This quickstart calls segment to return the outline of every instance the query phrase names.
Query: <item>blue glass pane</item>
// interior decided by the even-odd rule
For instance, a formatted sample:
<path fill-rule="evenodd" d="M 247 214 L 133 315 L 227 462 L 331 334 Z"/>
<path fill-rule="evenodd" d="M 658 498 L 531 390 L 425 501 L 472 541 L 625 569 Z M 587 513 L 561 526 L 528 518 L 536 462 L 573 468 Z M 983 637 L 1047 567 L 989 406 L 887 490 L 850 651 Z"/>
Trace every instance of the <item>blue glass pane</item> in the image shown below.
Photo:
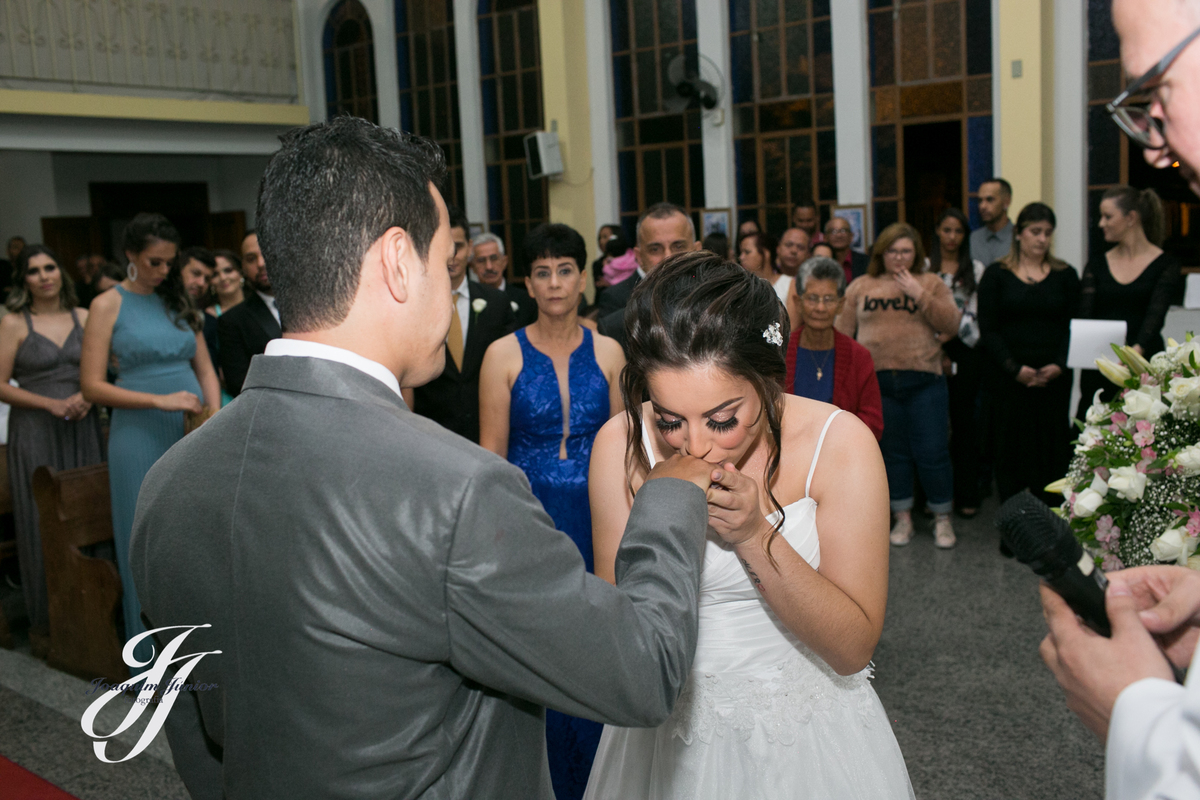
<path fill-rule="evenodd" d="M 705 208 L 704 165 L 702 147 L 700 143 L 689 144 L 688 152 L 690 195 L 690 203 L 693 208 Z"/>
<path fill-rule="evenodd" d="M 491 18 L 479 19 L 479 37 L 480 69 L 482 77 L 496 73 L 492 30 L 493 26 Z"/>
<path fill-rule="evenodd" d="M 742 139 L 735 142 L 735 166 L 737 197 L 737 205 L 756 205 L 758 201 L 757 180 L 757 152 L 755 139 Z"/>
<path fill-rule="evenodd" d="M 326 100 L 327 104 L 336 105 L 335 65 L 333 52 L 325 53 L 324 60 L 324 71 Z"/>
<path fill-rule="evenodd" d="M 484 135 L 493 135 L 499 133 L 497 98 L 495 79 L 489 79 L 481 82 L 481 90 L 483 110 Z"/>
<path fill-rule="evenodd" d="M 979 75 L 990 74 L 992 70 L 991 0 L 967 0 L 965 17 L 966 17 L 967 75 Z"/>
<path fill-rule="evenodd" d="M 812 14 L 813 18 L 826 17 L 830 16 L 830 0 L 813 0 L 812 9 Z"/>
<path fill-rule="evenodd" d="M 1119 58 L 1119 41 L 1112 24 L 1111 17 L 1111 0 L 1088 0 L 1089 56 L 1088 61 L 1110 60 Z"/>
<path fill-rule="evenodd" d="M 406 0 L 395 0 L 394 5 L 395 27 L 396 33 L 399 34 L 406 32 L 408 28 L 407 21 Z"/>
<path fill-rule="evenodd" d="M 632 151 L 623 151 L 618 154 L 618 164 L 620 191 L 620 207 L 622 213 L 637 213 L 639 209 L 637 189 L 636 152 Z M 631 237 L 628 241 L 634 241 Z"/>
<path fill-rule="evenodd" d="M 898 181 L 896 125 L 883 125 L 872 128 L 872 140 L 874 192 L 876 196 L 885 197 L 898 196 Z"/>
<path fill-rule="evenodd" d="M 409 49 L 409 45 L 408 36 L 397 36 L 396 51 L 399 89 L 403 90 L 411 88 Z"/>
<path fill-rule="evenodd" d="M 337 5 L 330 12 L 323 29 L 322 42 L 323 50 L 330 50 L 334 45 L 334 30 L 331 21 L 337 9 Z"/>
<path fill-rule="evenodd" d="M 750 4 L 749 0 L 730 0 L 729 4 L 730 16 L 730 31 L 733 33 L 750 30 Z"/>
<path fill-rule="evenodd" d="M 1122 134 L 1102 105 L 1095 105 L 1088 108 L 1088 185 L 1107 184 L 1120 183 L 1120 140 Z"/>
<path fill-rule="evenodd" d="M 825 130 L 817 133 L 818 190 L 820 200 L 837 201 L 836 144 L 834 130 Z"/>
<path fill-rule="evenodd" d="M 498 164 L 486 167 L 489 210 L 489 219 L 494 220 L 503 220 L 502 187 L 501 169 Z"/>
<path fill-rule="evenodd" d="M 407 93 L 401 95 L 400 100 L 400 121 L 402 130 L 412 132 L 413 130 L 413 124 L 412 117 L 413 113 L 411 95 Z"/>
<path fill-rule="evenodd" d="M 683 39 L 686 41 L 697 39 L 696 9 L 694 0 L 682 0 L 681 6 Z"/>
<path fill-rule="evenodd" d="M 491 10 L 491 5 L 490 0 L 478 0 L 477 13 L 480 15 L 488 14 Z"/>
<path fill-rule="evenodd" d="M 751 56 L 751 40 L 749 35 L 741 35 L 730 39 L 731 52 L 731 79 L 733 90 L 733 103 L 737 104 L 753 101 L 753 70 Z"/>
<path fill-rule="evenodd" d="M 972 230 L 982 226 L 983 223 L 979 214 L 979 203 L 978 198 L 968 198 L 968 218 L 969 224 Z"/>
<path fill-rule="evenodd" d="M 876 234 L 881 231 L 889 225 L 899 221 L 898 204 L 896 201 L 883 201 L 874 203 L 874 227 Z"/>
<path fill-rule="evenodd" d="M 610 0 L 611 44 L 613 52 L 621 52 L 629 49 L 629 30 L 628 9 L 626 0 Z"/>
<path fill-rule="evenodd" d="M 615 118 L 620 119 L 633 116 L 632 80 L 630 62 L 630 56 L 628 54 L 613 57 L 614 84 Z"/>
<path fill-rule="evenodd" d="M 972 193 L 977 192 L 980 184 L 993 176 L 993 120 L 991 116 L 969 117 L 967 123 L 968 177 L 968 191 Z"/>

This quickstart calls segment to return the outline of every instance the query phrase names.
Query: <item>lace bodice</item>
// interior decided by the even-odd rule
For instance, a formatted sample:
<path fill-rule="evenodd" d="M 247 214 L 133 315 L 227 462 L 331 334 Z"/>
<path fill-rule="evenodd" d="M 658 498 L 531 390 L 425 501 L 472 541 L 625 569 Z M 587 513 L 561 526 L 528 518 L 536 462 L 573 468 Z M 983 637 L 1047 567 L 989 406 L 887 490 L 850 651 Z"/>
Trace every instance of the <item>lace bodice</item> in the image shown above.
<path fill-rule="evenodd" d="M 870 668 L 852 676 L 840 676 L 788 630 L 757 591 L 733 550 L 711 528 L 707 534 L 699 604 L 699 636 L 692 672 L 668 725 L 688 744 L 696 737 L 707 742 L 716 734 L 749 737 L 757 725 L 764 726 L 768 740 L 787 745 L 794 741 L 795 723 L 804 723 L 832 705 L 856 707 L 866 723 L 873 700 L 868 681 Z M 835 411 L 827 419 L 814 452 L 803 498 L 785 507 L 782 538 L 815 569 L 820 565 L 820 544 L 815 522 L 816 502 L 808 493 L 828 427 L 839 411 Z M 655 461 L 648 432 L 644 427 L 644 441 L 651 467 Z M 778 520 L 778 511 L 766 517 L 772 524 Z"/>

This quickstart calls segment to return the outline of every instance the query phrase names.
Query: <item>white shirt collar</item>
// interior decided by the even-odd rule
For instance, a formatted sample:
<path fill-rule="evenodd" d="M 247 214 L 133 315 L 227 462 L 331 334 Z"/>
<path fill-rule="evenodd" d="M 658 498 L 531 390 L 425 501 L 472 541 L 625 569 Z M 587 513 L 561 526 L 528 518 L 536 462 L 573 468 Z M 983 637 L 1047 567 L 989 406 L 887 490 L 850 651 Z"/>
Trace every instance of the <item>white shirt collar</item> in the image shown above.
<path fill-rule="evenodd" d="M 452 295 L 464 297 L 469 299 L 469 290 L 468 281 L 464 279 L 456 289 L 452 289 Z"/>
<path fill-rule="evenodd" d="M 639 275 L 639 279 L 646 279 L 646 273 L 642 267 L 639 264 L 636 269 L 637 274 Z"/>
<path fill-rule="evenodd" d="M 345 364 L 377 379 L 394 392 L 397 396 L 401 395 L 399 383 L 395 375 L 381 364 L 345 349 L 306 340 L 280 338 L 268 342 L 264 355 L 269 356 L 283 356 L 317 358 Z"/>

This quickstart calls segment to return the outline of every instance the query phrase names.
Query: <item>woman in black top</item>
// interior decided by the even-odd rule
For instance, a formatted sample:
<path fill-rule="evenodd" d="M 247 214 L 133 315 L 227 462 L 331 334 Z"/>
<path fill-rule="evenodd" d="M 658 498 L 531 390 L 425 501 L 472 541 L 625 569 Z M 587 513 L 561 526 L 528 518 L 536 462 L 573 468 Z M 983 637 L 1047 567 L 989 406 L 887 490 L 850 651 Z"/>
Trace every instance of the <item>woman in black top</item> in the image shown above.
<path fill-rule="evenodd" d="M 1070 432 L 1068 417 L 1072 379 L 1066 368 L 1070 322 L 1078 305 L 1081 284 L 1075 270 L 1050 254 L 1050 242 L 1056 222 L 1053 210 L 1038 201 L 1024 207 L 1015 224 L 1011 254 L 988 268 L 979 284 L 978 312 L 981 335 L 980 345 L 987 360 L 986 379 L 993 396 L 992 415 L 995 455 L 994 470 L 1001 501 L 1027 487 L 1048 502 L 1055 500 L 1041 489 L 1064 475 L 1070 455 Z"/>
<path fill-rule="evenodd" d="M 1160 248 L 1164 230 L 1164 216 L 1160 199 L 1151 188 L 1140 191 L 1129 186 L 1117 186 L 1106 191 L 1100 204 L 1100 227 L 1107 242 L 1117 243 L 1115 247 L 1091 257 L 1083 274 L 1079 318 L 1123 320 L 1127 323 L 1126 343 L 1148 358 L 1163 349 L 1161 331 L 1169 306 L 1177 300 L 1182 281 L 1179 262 Z M 1097 389 L 1102 390 L 1102 400 L 1111 400 L 1118 389 L 1096 369 L 1081 371 L 1081 398 L 1077 416 L 1083 419 Z"/>

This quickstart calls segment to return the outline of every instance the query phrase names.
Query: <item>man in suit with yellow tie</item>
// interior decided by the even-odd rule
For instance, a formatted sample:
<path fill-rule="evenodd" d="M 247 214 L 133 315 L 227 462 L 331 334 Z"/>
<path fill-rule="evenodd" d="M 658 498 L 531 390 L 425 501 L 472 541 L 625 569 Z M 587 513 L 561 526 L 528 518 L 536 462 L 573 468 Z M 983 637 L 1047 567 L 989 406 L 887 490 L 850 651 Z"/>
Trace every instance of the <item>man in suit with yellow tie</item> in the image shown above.
<path fill-rule="evenodd" d="M 454 255 L 448 264 L 453 300 L 452 319 L 446 345 L 445 369 L 439 377 L 422 387 L 404 391 L 406 400 L 415 413 L 425 416 L 475 443 L 479 441 L 479 372 L 486 349 L 494 341 L 510 332 L 516 320 L 509 301 L 503 292 L 465 278 L 470 259 L 469 226 L 465 214 L 452 206 L 449 210 L 451 231 L 455 247 Z"/>

